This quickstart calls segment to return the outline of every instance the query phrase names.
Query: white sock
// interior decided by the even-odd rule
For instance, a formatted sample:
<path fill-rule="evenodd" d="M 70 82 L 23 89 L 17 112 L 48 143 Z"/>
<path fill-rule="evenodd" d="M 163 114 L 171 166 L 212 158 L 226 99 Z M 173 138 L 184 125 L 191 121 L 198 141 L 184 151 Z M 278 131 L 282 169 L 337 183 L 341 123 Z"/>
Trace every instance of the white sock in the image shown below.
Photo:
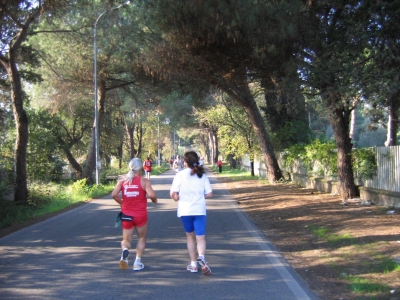
<path fill-rule="evenodd" d="M 197 261 L 191 261 L 191 266 L 193 267 L 197 267 Z"/>
<path fill-rule="evenodd" d="M 138 263 L 142 262 L 141 261 L 141 258 L 140 257 L 136 257 L 136 258 L 135 262 Z"/>

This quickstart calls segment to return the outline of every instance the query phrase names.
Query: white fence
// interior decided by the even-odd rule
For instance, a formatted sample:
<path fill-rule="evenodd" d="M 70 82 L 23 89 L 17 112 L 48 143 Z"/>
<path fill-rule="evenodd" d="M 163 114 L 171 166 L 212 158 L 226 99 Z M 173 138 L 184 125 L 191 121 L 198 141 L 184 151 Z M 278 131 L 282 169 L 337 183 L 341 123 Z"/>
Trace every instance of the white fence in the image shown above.
<path fill-rule="evenodd" d="M 388 147 L 376 147 L 376 156 L 378 168 L 377 175 L 370 180 L 366 180 L 363 185 L 368 188 L 390 191 L 400 193 L 400 146 L 392 146 Z"/>

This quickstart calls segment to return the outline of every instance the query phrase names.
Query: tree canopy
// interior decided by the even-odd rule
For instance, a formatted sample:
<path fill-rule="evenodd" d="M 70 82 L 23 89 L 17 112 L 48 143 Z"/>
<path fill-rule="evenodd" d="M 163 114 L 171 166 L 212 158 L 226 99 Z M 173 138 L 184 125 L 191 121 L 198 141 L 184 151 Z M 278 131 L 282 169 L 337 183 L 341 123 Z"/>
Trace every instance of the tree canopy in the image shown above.
<path fill-rule="evenodd" d="M 398 79 L 399 75 L 399 1 L 350 0 L 342 1 L 303 1 L 299 0 L 281 1 L 262 0 L 216 1 L 136 0 L 129 4 L 106 0 L 64 1 L 20 1 L 2 2 L 0 11 L 1 23 L 0 83 L 3 115 L 9 115 L 13 110 L 15 129 L 8 134 L 2 129 L 1 136 L 8 146 L 2 147 L 3 157 L 10 157 L 10 141 L 16 140 L 13 158 L 16 167 L 15 200 L 26 201 L 28 194 L 26 176 L 27 153 L 32 153 L 40 140 L 30 128 L 36 124 L 49 139 L 43 139 L 43 146 L 54 142 L 80 177 L 91 180 L 95 164 L 94 75 L 93 33 L 96 23 L 98 95 L 97 100 L 100 140 L 100 156 L 106 167 L 115 156 L 121 165 L 122 160 L 142 155 L 157 157 L 159 138 L 163 157 L 175 155 L 174 135 L 184 142 L 185 147 L 198 147 L 213 163 L 220 155 L 229 156 L 249 152 L 250 156 L 259 151 L 267 167 L 267 177 L 272 183 L 282 177 L 275 153 L 295 143 L 305 143 L 315 135 L 322 135 L 331 127 L 338 151 L 337 163 L 343 198 L 354 197 L 357 193 L 349 154 L 354 142 L 350 133 L 350 121 L 359 111 L 373 123 L 379 121 L 388 128 L 387 146 L 397 143 L 399 103 Z M 223 101 L 216 101 L 215 95 L 222 95 Z M 2 127 L 10 128 L 10 118 Z M 56 130 L 45 125 L 52 123 Z M 27 101 L 33 104 L 28 110 Z M 34 139 L 28 143 L 28 135 Z"/>

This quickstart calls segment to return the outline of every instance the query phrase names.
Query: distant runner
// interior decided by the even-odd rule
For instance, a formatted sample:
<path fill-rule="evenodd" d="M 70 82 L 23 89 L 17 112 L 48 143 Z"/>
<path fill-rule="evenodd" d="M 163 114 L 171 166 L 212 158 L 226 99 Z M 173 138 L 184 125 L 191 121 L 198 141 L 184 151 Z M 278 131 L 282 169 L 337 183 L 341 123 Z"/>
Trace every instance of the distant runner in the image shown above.
<path fill-rule="evenodd" d="M 152 164 L 153 164 L 149 157 L 146 157 L 148 158 L 144 161 L 143 166 L 143 168 L 145 172 L 145 175 L 147 179 L 150 179 L 150 174 L 152 170 Z"/>

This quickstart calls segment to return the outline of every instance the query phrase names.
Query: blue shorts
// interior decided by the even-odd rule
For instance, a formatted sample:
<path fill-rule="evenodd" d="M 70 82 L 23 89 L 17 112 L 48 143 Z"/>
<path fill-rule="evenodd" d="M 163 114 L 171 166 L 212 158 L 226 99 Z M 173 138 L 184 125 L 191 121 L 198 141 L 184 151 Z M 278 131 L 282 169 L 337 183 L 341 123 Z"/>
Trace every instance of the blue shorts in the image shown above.
<path fill-rule="evenodd" d="M 184 228 L 187 233 L 191 233 L 194 231 L 196 236 L 201 236 L 205 235 L 206 227 L 206 215 L 197 215 L 193 216 L 182 216 L 180 217 Z"/>

